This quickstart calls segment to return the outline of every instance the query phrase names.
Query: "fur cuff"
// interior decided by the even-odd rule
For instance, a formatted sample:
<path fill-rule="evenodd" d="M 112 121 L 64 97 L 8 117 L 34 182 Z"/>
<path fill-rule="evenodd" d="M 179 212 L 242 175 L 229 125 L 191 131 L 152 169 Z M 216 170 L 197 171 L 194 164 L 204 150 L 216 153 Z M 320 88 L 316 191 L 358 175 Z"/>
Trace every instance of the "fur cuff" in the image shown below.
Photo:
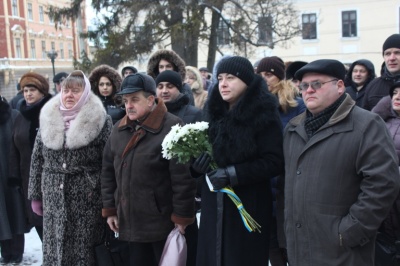
<path fill-rule="evenodd" d="M 180 217 L 174 214 L 171 214 L 171 221 L 175 223 L 176 224 L 182 225 L 185 226 L 192 224 L 195 220 L 195 217 L 188 218 L 184 217 Z"/>
<path fill-rule="evenodd" d="M 117 215 L 117 209 L 115 208 L 103 208 L 102 211 L 102 215 L 105 219 L 106 218 L 110 216 L 113 216 Z"/>

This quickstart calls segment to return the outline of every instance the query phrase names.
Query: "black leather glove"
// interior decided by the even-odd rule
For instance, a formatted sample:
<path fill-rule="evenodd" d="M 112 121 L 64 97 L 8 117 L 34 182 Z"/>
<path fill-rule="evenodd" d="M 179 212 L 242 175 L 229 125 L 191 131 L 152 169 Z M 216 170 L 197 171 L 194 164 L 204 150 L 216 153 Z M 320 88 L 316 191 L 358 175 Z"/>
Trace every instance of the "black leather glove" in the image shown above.
<path fill-rule="evenodd" d="M 211 156 L 208 153 L 204 152 L 193 162 L 192 166 L 191 164 L 191 169 L 192 175 L 193 177 L 197 177 L 201 175 L 203 175 L 209 171 L 210 169 Z"/>
<path fill-rule="evenodd" d="M 233 186 L 237 185 L 237 181 L 236 172 L 234 166 L 229 166 L 225 168 L 218 168 L 214 170 L 207 174 L 211 183 L 212 183 L 214 190 L 219 190 L 229 185 Z"/>

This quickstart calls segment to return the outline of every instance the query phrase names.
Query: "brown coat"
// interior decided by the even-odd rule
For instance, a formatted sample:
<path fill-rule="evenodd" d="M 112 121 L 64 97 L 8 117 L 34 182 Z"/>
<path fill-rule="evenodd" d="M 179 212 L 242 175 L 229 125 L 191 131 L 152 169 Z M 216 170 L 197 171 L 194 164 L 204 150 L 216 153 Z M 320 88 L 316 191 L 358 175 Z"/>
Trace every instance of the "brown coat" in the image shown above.
<path fill-rule="evenodd" d="M 182 124 L 182 120 L 168 112 L 163 102 L 159 101 L 155 109 L 150 114 L 141 126 L 135 125 L 126 116 L 116 124 L 106 145 L 103 158 L 103 166 L 101 178 L 103 205 L 103 217 L 117 215 L 119 222 L 119 236 L 121 240 L 140 242 L 153 242 L 166 239 L 175 224 L 191 224 L 194 220 L 194 201 L 196 185 L 195 180 L 190 175 L 189 164 L 179 164 L 174 160 L 169 161 L 163 158 L 161 152 L 161 143 L 174 124 Z M 135 132 L 139 132 L 143 129 L 137 141 L 133 145 L 131 140 Z"/>

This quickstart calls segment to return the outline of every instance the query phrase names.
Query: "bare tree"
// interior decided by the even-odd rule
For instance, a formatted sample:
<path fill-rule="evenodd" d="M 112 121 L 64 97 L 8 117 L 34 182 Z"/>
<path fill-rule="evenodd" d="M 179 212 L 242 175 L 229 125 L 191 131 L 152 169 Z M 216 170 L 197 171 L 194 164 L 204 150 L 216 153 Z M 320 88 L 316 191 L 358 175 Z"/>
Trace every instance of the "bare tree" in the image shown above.
<path fill-rule="evenodd" d="M 167 44 L 182 57 L 188 65 L 197 66 L 198 50 L 199 42 L 208 44 L 208 53 L 207 64 L 208 68 L 212 68 L 219 48 L 221 27 L 225 29 L 224 41 L 229 42 L 236 54 L 247 56 L 248 48 L 266 46 L 272 48 L 278 44 L 286 45 L 292 38 L 300 34 L 301 30 L 297 12 L 290 0 L 152 0 L 92 0 L 92 6 L 99 17 L 94 28 L 83 34 L 83 36 L 91 39 L 95 44 L 97 50 L 93 64 L 106 63 L 116 67 L 121 63 L 128 60 L 137 60 L 143 55 L 150 53 L 154 47 L 162 47 Z M 48 14 L 56 21 L 62 22 L 66 19 L 74 20 L 81 9 L 83 0 L 73 0 L 69 8 L 48 7 Z"/>

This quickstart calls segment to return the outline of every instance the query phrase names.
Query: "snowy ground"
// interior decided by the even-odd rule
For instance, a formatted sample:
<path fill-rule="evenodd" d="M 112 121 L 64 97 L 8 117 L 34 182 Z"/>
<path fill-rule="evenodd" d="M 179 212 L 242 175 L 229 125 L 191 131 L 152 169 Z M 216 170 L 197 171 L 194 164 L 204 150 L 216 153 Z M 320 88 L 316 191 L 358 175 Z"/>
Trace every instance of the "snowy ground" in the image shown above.
<path fill-rule="evenodd" d="M 42 265 L 42 245 L 41 241 L 38 236 L 36 231 L 34 227 L 28 234 L 25 234 L 25 251 L 23 257 L 23 262 L 19 265 L 27 265 L 38 266 Z"/>

